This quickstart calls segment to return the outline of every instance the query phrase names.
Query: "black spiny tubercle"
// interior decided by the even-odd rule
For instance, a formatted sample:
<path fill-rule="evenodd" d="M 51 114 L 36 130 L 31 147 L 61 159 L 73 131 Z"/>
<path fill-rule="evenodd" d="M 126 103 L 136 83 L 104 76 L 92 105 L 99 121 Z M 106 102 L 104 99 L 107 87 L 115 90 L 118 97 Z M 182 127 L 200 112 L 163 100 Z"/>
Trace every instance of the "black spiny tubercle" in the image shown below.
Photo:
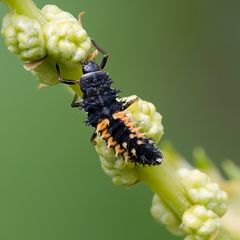
<path fill-rule="evenodd" d="M 124 112 L 129 106 L 137 100 L 137 99 L 127 102 L 117 100 L 119 90 L 111 88 L 112 80 L 108 73 L 104 72 L 103 69 L 107 61 L 108 56 L 106 52 L 96 44 L 94 40 L 92 40 L 92 44 L 104 55 L 103 59 L 99 65 L 93 61 L 85 61 L 82 65 L 82 70 L 83 74 L 80 80 L 72 80 L 62 79 L 60 75 L 60 70 L 58 66 L 57 67 L 60 82 L 66 84 L 79 84 L 80 88 L 83 93 L 82 100 L 81 102 L 77 102 L 78 97 L 75 96 L 72 103 L 72 107 L 78 107 L 87 112 L 87 124 L 93 126 L 95 129 L 92 139 L 93 142 L 98 133 L 106 142 L 108 147 L 113 148 L 115 155 L 121 154 L 126 161 L 130 161 L 136 164 L 149 165 L 159 165 L 161 162 L 163 157 L 159 149 L 153 145 L 151 139 L 145 137 L 133 123 L 129 119 Z"/>

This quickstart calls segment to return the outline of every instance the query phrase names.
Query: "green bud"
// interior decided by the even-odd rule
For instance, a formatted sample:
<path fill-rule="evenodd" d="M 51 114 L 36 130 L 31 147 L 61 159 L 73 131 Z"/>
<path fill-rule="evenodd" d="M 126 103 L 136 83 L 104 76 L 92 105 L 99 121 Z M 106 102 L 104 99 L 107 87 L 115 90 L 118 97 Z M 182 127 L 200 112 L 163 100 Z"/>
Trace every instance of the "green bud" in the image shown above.
<path fill-rule="evenodd" d="M 126 112 L 129 117 L 136 125 L 136 126 L 140 127 L 141 131 L 145 133 L 147 137 L 151 138 L 155 143 L 155 144 L 159 143 L 160 140 L 164 132 L 163 125 L 161 124 L 162 120 L 162 118 L 161 114 L 157 112 L 155 107 L 152 103 L 139 99 L 136 103 L 129 107 Z M 137 97 L 133 95 L 133 96 L 125 98 L 123 98 L 123 100 L 128 101 Z"/>
<path fill-rule="evenodd" d="M 199 237 L 207 237 L 211 235 L 215 232 L 220 228 L 220 218 L 212 211 L 207 209 L 203 206 L 199 205 L 195 205 L 186 210 L 183 215 L 182 220 L 182 224 L 181 226 L 183 230 L 187 233 L 191 235 L 196 235 Z"/>
<path fill-rule="evenodd" d="M 219 216 L 223 216 L 227 209 L 227 194 L 223 191 L 220 189 L 218 184 L 211 181 L 210 177 L 204 173 L 199 171 L 200 170 L 191 170 L 184 168 L 178 169 L 178 173 L 189 197 L 193 204 L 199 204 L 204 205 L 207 209 L 211 209 L 214 212 Z"/>
<path fill-rule="evenodd" d="M 45 57 L 46 53 L 45 43 L 43 33 L 40 24 L 36 20 L 14 13 L 8 13 L 3 19 L 2 28 L 1 32 L 4 38 L 9 51 L 17 55 L 21 60 L 26 61 L 35 61 Z"/>
<path fill-rule="evenodd" d="M 118 185 L 129 186 L 133 185 L 139 181 L 139 174 L 134 164 L 130 162 L 126 162 L 121 156 L 116 157 L 113 150 L 110 148 L 108 149 L 105 141 L 98 136 L 96 139 L 96 150 L 100 157 L 101 165 L 105 173 L 111 177 L 114 184 Z M 153 104 L 142 100 L 138 98 L 138 101 L 131 105 L 126 111 L 127 116 L 134 122 L 136 126 L 140 127 L 140 131 L 145 133 L 146 136 L 152 138 L 155 142 L 158 142 L 163 134 L 163 127 L 161 123 L 162 116 L 157 112 Z M 128 101 L 133 98 L 136 98 L 136 96 L 131 96 L 133 97 L 124 98 L 124 100 Z"/>
<path fill-rule="evenodd" d="M 157 194 L 154 194 L 152 202 L 151 211 L 151 213 L 154 219 L 165 226 L 169 231 L 175 235 L 180 235 L 180 236 L 185 234 L 183 230 L 179 227 L 181 223 L 174 213 L 168 208 Z"/>
<path fill-rule="evenodd" d="M 172 207 L 169 207 L 169 201 L 163 201 L 164 193 L 161 200 L 160 196 L 154 195 L 151 211 L 154 218 L 159 222 L 165 225 L 169 231 L 176 235 L 183 234 L 187 234 L 185 240 L 207 240 L 216 239 L 211 237 L 218 234 L 218 229 L 220 226 L 220 218 L 225 212 L 227 208 L 226 202 L 227 198 L 227 194 L 221 190 L 217 184 L 212 182 L 210 178 L 206 174 L 194 169 L 180 168 L 177 172 L 179 179 L 179 183 L 183 186 L 184 190 L 183 194 L 189 201 L 189 206 L 186 206 L 181 215 L 177 216 Z"/>
<path fill-rule="evenodd" d="M 92 46 L 91 41 L 86 32 L 83 28 L 80 22 L 75 19 L 70 13 L 63 11 L 54 5 L 47 5 L 43 7 L 42 12 L 47 22 L 44 26 L 44 33 L 46 41 L 46 46 L 49 54 L 53 56 L 56 60 L 61 61 L 65 64 L 69 65 L 73 64 L 78 63 L 86 59 L 92 52 Z"/>
<path fill-rule="evenodd" d="M 115 157 L 114 154 L 113 150 L 110 148 L 108 149 L 105 141 L 101 140 L 99 136 L 95 139 L 96 143 L 96 150 L 100 157 L 100 159 L 101 165 L 104 171 L 108 176 L 112 177 L 112 181 L 115 185 L 124 186 L 129 186 L 133 185 L 139 181 L 139 176 L 137 171 L 132 163 L 126 163 L 124 159 L 121 157 Z"/>

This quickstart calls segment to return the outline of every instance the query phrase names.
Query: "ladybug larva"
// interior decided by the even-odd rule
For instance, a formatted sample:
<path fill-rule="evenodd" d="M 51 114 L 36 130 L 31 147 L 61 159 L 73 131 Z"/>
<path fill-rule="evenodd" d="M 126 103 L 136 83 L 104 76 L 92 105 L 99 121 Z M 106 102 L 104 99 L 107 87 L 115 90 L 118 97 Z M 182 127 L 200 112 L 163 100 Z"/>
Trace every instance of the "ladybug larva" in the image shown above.
<path fill-rule="evenodd" d="M 105 140 L 108 147 L 113 149 L 116 156 L 121 154 L 126 161 L 130 161 L 136 164 L 149 165 L 158 165 L 162 162 L 163 156 L 159 149 L 155 146 L 150 138 L 145 137 L 145 134 L 141 132 L 139 128 L 134 125 L 124 111 L 137 100 L 137 98 L 127 102 L 117 100 L 119 91 L 111 87 L 112 80 L 107 72 L 103 71 L 108 58 L 106 51 L 99 47 L 94 40 L 91 40 L 94 47 L 104 55 L 100 65 L 93 61 L 86 61 L 82 63 L 82 72 L 83 74 L 80 80 L 73 80 L 63 79 L 60 74 L 60 70 L 57 65 L 57 68 L 59 75 L 58 79 L 60 83 L 69 84 L 69 85 L 78 84 L 83 94 L 81 102 L 77 102 L 78 98 L 76 94 L 73 100 L 71 106 L 80 108 L 87 112 L 87 124 L 93 126 L 95 129 L 94 133 L 91 139 L 93 143 L 95 138 L 98 134 Z"/>

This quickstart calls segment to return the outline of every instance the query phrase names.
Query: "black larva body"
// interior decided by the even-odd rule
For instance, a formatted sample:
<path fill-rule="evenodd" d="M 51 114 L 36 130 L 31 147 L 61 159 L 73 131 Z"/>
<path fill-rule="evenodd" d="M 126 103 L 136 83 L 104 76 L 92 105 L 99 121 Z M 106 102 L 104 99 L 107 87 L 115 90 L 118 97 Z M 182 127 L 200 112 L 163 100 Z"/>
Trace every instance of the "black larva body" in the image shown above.
<path fill-rule="evenodd" d="M 144 134 L 139 132 L 138 128 L 134 127 L 130 120 L 123 112 L 126 108 L 127 103 L 122 101 L 117 101 L 117 95 L 119 91 L 111 88 L 112 81 L 108 73 L 101 70 L 99 65 L 92 61 L 86 61 L 83 65 L 83 75 L 80 80 L 80 87 L 83 94 L 81 105 L 82 109 L 87 112 L 87 123 L 95 128 L 97 133 L 101 135 L 109 147 L 113 148 L 115 155 L 122 154 L 125 160 L 129 160 L 135 164 L 150 165 L 157 165 L 161 163 L 162 159 L 162 155 L 159 149 L 154 146 L 149 138 L 144 137 Z"/>

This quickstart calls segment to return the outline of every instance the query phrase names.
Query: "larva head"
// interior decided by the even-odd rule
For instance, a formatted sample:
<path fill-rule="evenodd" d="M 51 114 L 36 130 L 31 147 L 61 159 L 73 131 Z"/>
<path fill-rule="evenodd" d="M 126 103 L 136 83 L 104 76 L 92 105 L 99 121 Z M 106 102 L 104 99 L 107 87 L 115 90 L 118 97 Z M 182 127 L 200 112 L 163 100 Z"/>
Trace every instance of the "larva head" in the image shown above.
<path fill-rule="evenodd" d="M 93 61 L 85 61 L 82 65 L 82 70 L 83 74 L 94 72 L 98 71 L 100 70 L 100 66 L 96 63 Z"/>

